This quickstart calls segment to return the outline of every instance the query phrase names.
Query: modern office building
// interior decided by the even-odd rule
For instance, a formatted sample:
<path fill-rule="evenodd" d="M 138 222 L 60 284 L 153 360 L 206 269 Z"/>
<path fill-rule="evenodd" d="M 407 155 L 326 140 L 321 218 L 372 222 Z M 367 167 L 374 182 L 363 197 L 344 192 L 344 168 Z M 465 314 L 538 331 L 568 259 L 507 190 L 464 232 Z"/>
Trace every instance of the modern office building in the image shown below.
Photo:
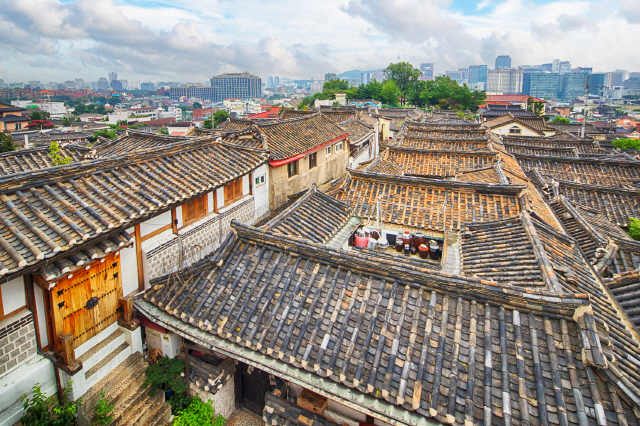
<path fill-rule="evenodd" d="M 327 81 L 335 79 L 337 79 L 337 74 L 335 73 L 326 73 L 325 76 L 324 80 Z"/>
<path fill-rule="evenodd" d="M 114 70 L 114 72 L 110 72 L 108 75 L 109 79 L 107 80 L 110 82 L 116 80 L 117 80 L 117 74 Z"/>
<path fill-rule="evenodd" d="M 496 68 L 488 71 L 487 76 L 487 82 L 486 89 L 488 93 L 499 94 L 520 94 L 522 91 L 523 78 L 524 72 L 522 69 L 510 68 Z"/>
<path fill-rule="evenodd" d="M 606 73 L 594 73 L 589 75 L 590 76 L 589 85 L 589 93 L 596 95 L 601 95 L 603 90 L 606 89 Z"/>
<path fill-rule="evenodd" d="M 510 68 L 511 66 L 511 59 L 509 55 L 501 55 L 496 58 L 495 65 L 495 69 L 502 68 Z"/>
<path fill-rule="evenodd" d="M 274 86 L 273 82 L 273 78 L 274 77 L 270 76 L 269 75 L 266 87 L 269 88 L 273 88 Z"/>
<path fill-rule="evenodd" d="M 590 74 L 593 72 L 593 68 L 589 67 L 576 67 L 578 68 L 574 68 L 570 71 L 573 73 L 585 73 Z"/>
<path fill-rule="evenodd" d="M 419 69 L 424 77 L 431 78 L 435 77 L 434 76 L 434 63 L 421 63 Z"/>
<path fill-rule="evenodd" d="M 141 90 L 146 91 L 154 91 L 155 89 L 155 84 L 150 82 L 146 83 L 141 83 L 140 88 Z"/>
<path fill-rule="evenodd" d="M 106 78 L 102 77 L 100 77 L 97 82 L 97 86 L 96 84 L 98 90 L 107 90 L 110 86 L 109 82 Z"/>
<path fill-rule="evenodd" d="M 571 73 L 571 65 L 570 61 L 560 61 L 559 64 L 559 73 L 562 74 Z"/>
<path fill-rule="evenodd" d="M 453 70 L 451 71 L 445 71 L 445 75 L 449 77 L 459 83 L 465 80 L 464 76 L 464 72 L 459 70 Z"/>
<path fill-rule="evenodd" d="M 523 78 L 523 82 L 522 93 L 540 99 L 557 99 L 560 85 L 560 74 L 554 73 L 532 72 L 530 73 L 524 73 Z"/>
<path fill-rule="evenodd" d="M 234 98 L 240 99 L 257 98 L 261 96 L 261 78 L 244 71 L 243 73 L 225 73 L 211 78 L 211 87 L 214 96 L 211 100 L 216 102 Z M 277 75 L 274 79 L 274 86 L 279 85 L 279 78 Z"/>
<path fill-rule="evenodd" d="M 193 98 L 197 98 L 202 100 L 206 100 L 217 101 L 218 99 L 216 96 L 216 91 L 214 87 L 209 86 L 199 83 L 194 83 L 190 84 L 185 84 L 181 86 L 174 86 L 170 87 L 170 95 L 171 99 L 178 99 L 182 97 Z"/>
<path fill-rule="evenodd" d="M 487 65 L 470 65 L 469 68 L 469 75 L 468 79 L 470 84 L 481 83 L 485 83 L 485 85 L 487 81 L 487 77 L 488 67 Z"/>
<path fill-rule="evenodd" d="M 586 93 L 586 86 L 588 74 L 582 73 L 565 73 L 561 75 L 561 83 L 559 89 L 559 98 L 564 101 L 571 101 L 585 95 Z"/>

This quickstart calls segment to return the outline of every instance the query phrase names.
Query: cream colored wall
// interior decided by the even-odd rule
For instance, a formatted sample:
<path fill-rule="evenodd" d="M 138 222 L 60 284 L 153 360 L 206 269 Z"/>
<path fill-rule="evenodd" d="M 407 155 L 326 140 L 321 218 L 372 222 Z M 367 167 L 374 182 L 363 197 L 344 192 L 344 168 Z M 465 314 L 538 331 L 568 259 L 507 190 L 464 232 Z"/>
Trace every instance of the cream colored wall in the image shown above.
<path fill-rule="evenodd" d="M 345 173 L 349 158 L 349 149 L 347 141 L 343 140 L 344 144 L 341 152 L 337 154 L 333 154 L 335 143 L 332 147 L 332 155 L 326 156 L 326 147 L 317 152 L 317 166 L 310 170 L 308 156 L 302 158 L 298 160 L 298 174 L 292 178 L 288 178 L 287 165 L 276 167 L 269 167 L 269 207 L 272 211 L 287 201 L 288 197 L 301 191 L 310 188 L 313 183 L 320 185 L 330 180 L 341 177 Z"/>
<path fill-rule="evenodd" d="M 541 136 L 539 134 L 527 128 L 514 123 L 510 123 L 510 124 L 500 127 L 492 129 L 491 132 L 499 135 L 524 136 L 537 137 Z M 521 129 L 521 134 L 510 134 L 509 129 L 513 127 L 515 126 Z"/>

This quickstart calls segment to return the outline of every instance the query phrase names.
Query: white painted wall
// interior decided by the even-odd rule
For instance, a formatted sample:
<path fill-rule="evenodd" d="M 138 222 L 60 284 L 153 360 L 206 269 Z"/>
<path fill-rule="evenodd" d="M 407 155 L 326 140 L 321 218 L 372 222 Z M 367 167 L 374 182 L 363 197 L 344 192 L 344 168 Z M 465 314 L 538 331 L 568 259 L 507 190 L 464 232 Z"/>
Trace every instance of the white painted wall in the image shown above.
<path fill-rule="evenodd" d="M 1 285 L 3 312 L 6 315 L 26 305 L 26 297 L 23 277 L 18 277 Z"/>
<path fill-rule="evenodd" d="M 224 188 L 218 188 L 217 190 L 216 188 L 217 198 L 217 205 L 219 211 L 224 205 Z"/>
<path fill-rule="evenodd" d="M 249 178 L 250 178 L 249 174 L 242 176 L 243 194 L 243 196 L 247 195 L 250 193 L 249 182 Z"/>
<path fill-rule="evenodd" d="M 138 292 L 138 271 L 137 258 L 135 248 L 135 240 L 132 247 L 120 250 L 120 256 L 123 291 L 123 296 L 126 296 L 132 293 L 134 294 Z M 127 232 L 133 235 L 133 230 Z"/>
<path fill-rule="evenodd" d="M 491 132 L 497 134 L 502 135 L 519 136 L 523 136 L 540 137 L 539 134 L 525 127 L 515 123 L 511 123 L 504 126 L 492 129 Z M 511 134 L 509 129 L 515 126 L 522 130 L 520 134 Z"/>
<path fill-rule="evenodd" d="M 46 347 L 49 343 L 46 322 L 46 314 L 44 302 L 44 296 L 43 291 L 38 285 L 34 285 L 34 292 L 36 307 L 36 311 L 38 319 L 38 329 L 40 337 L 40 343 L 42 347 Z"/>
<path fill-rule="evenodd" d="M 214 211 L 214 202 L 215 192 L 213 191 L 209 193 L 208 193 L 207 197 L 208 203 L 208 212 L 210 213 Z"/>
<path fill-rule="evenodd" d="M 269 164 L 264 164 L 254 171 L 251 177 L 253 184 L 253 191 L 255 202 L 255 217 L 256 219 L 266 214 L 269 210 Z M 265 175 L 265 184 L 255 185 L 255 179 L 261 175 Z"/>
<path fill-rule="evenodd" d="M 158 229 L 171 223 L 171 211 L 167 211 L 157 216 L 153 217 L 146 221 L 140 224 L 141 234 L 143 236 L 147 235 Z"/>

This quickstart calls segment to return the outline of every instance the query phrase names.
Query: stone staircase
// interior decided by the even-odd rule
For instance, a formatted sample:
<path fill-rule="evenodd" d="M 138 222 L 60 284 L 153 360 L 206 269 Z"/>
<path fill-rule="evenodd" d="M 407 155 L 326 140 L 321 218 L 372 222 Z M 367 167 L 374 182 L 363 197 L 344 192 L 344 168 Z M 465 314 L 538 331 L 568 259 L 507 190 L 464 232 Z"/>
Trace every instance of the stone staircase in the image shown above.
<path fill-rule="evenodd" d="M 142 386 L 146 379 L 145 371 L 148 365 L 140 352 L 134 352 L 129 355 L 107 374 L 94 384 L 83 396 L 82 404 L 79 408 L 79 424 L 84 425 L 90 424 L 95 415 L 95 407 L 100 399 L 100 393 L 104 392 L 105 396 L 114 407 L 112 413 L 113 419 L 109 426 L 163 426 L 168 424 L 171 413 L 171 409 L 164 399 L 164 392 L 158 391 L 151 396 L 149 387 Z M 121 343 L 105 357 L 93 365 L 89 364 L 87 373 L 93 370 L 98 371 L 102 368 L 101 364 L 114 353 L 116 359 L 123 351 Z M 91 351 L 98 352 L 117 343 L 113 343 L 118 337 L 116 332 L 109 336 L 105 345 L 100 344 L 95 346 Z M 97 354 L 88 354 L 87 361 Z"/>

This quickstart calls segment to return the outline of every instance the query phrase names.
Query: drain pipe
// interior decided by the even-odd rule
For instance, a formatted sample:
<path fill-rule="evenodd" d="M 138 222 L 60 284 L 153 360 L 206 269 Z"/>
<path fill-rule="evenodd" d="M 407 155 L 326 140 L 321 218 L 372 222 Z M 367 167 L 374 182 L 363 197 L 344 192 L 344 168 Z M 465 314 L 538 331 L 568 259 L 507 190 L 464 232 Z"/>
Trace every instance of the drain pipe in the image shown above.
<path fill-rule="evenodd" d="M 64 388 L 62 386 L 59 369 L 57 364 L 58 360 L 52 355 L 42 350 L 41 348 L 37 348 L 37 353 L 41 355 L 49 360 L 53 363 L 56 382 L 57 388 L 57 394 L 59 403 L 62 404 L 62 400 L 61 399 L 64 392 Z"/>

